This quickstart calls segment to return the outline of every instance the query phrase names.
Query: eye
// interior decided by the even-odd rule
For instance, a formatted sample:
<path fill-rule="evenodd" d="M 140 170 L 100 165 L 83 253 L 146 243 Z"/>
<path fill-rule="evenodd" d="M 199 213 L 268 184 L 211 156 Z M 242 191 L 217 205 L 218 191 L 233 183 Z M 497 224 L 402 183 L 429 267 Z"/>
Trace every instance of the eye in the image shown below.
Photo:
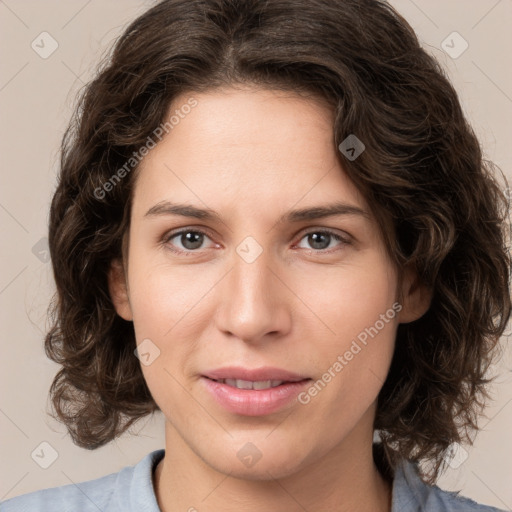
<path fill-rule="evenodd" d="M 316 251 L 323 251 L 329 249 L 333 247 L 332 242 L 340 242 L 337 244 L 342 246 L 347 245 L 351 242 L 350 241 L 338 234 L 328 230 L 316 230 L 305 234 L 300 241 L 305 240 L 311 247 L 304 247 L 299 244 L 299 248 L 300 247 L 307 249 L 311 248 Z"/>
<path fill-rule="evenodd" d="M 166 245 L 170 246 L 170 249 L 176 252 L 192 252 L 201 248 L 206 238 L 209 239 L 208 235 L 204 232 L 200 230 L 195 230 L 188 229 L 166 235 L 163 240 Z M 172 241 L 176 239 L 173 243 Z"/>
<path fill-rule="evenodd" d="M 211 240 L 207 233 L 201 230 L 195 229 L 183 229 L 183 230 L 168 234 L 164 236 L 163 243 L 171 250 L 178 253 L 186 253 L 199 252 L 206 240 Z M 299 243 L 299 247 L 306 249 L 311 249 L 317 252 L 323 252 L 336 247 L 350 244 L 349 240 L 334 232 L 325 229 L 321 230 L 316 230 L 305 234 L 301 239 L 301 243 L 304 239 L 309 245 L 309 247 L 305 247 Z"/>

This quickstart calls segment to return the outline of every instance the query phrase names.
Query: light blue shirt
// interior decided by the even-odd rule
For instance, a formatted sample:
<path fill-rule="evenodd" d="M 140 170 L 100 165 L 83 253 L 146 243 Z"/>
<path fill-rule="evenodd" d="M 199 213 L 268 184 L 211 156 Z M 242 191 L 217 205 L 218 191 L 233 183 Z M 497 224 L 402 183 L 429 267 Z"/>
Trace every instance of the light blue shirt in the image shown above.
<path fill-rule="evenodd" d="M 37 491 L 13 498 L 0 503 L 0 512 L 161 512 L 158 506 L 152 482 L 153 470 L 165 454 L 165 450 L 161 449 L 150 453 L 134 466 L 124 468 L 118 472 L 100 478 L 77 484 L 71 484 L 59 487 Z M 467 498 L 460 497 L 455 493 L 444 491 L 436 486 L 429 486 L 420 479 L 415 465 L 404 460 L 395 472 L 392 489 L 392 512 L 505 512 L 498 509 L 478 504 Z M 201 509 L 200 504 L 196 504 L 199 511 Z"/>

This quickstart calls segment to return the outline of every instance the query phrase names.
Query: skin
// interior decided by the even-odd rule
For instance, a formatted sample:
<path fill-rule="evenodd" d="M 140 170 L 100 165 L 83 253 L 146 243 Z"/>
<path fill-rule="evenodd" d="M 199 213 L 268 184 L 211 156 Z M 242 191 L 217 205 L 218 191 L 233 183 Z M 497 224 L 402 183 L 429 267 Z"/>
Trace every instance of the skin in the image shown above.
<path fill-rule="evenodd" d="M 274 414 L 248 417 L 225 411 L 205 390 L 200 376 L 207 370 L 234 365 L 255 368 L 274 365 L 318 380 L 361 332 L 373 324 L 398 300 L 397 273 L 386 251 L 380 231 L 362 195 L 344 173 L 332 136 L 333 113 L 322 101 L 279 91 L 247 87 L 222 89 L 176 97 L 171 112 L 193 97 L 199 102 L 142 161 L 135 186 L 126 261 L 112 263 L 109 285 L 118 315 L 134 323 L 137 344 L 148 338 L 160 349 L 160 356 L 142 369 L 151 393 L 165 416 L 166 454 L 154 475 L 155 492 L 162 511 L 321 511 L 390 511 L 392 490 L 377 470 L 372 458 L 372 439 L 377 397 L 389 369 L 398 325 L 418 319 L 428 308 L 430 297 L 409 269 L 404 269 L 402 308 L 307 405 L 294 401 Z M 290 210 L 326 205 L 339 201 L 364 209 L 369 216 L 350 214 L 296 222 L 276 222 Z M 221 220 L 207 220 L 167 214 L 145 215 L 148 210 L 165 200 L 217 211 Z M 249 264 L 235 250 L 248 235 L 255 239 L 263 252 Z M 250 441 L 262 453 L 258 462 L 248 468 L 236 455 Z M 206 231 L 195 246 L 174 233 L 180 229 Z M 309 235 L 329 229 L 347 242 L 324 236 L 319 247 Z"/>

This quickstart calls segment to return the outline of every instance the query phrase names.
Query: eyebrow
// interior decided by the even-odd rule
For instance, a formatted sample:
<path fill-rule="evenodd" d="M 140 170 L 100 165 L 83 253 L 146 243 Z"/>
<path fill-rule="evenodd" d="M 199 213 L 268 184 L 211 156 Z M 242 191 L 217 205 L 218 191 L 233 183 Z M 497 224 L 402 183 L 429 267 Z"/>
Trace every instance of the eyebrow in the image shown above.
<path fill-rule="evenodd" d="M 370 214 L 365 210 L 357 206 L 341 202 L 338 202 L 333 204 L 321 205 L 313 207 L 293 210 L 285 213 L 278 220 L 276 224 L 301 222 L 339 215 L 358 215 L 370 220 Z M 216 212 L 208 208 L 200 208 L 190 205 L 173 203 L 169 201 L 162 201 L 152 207 L 146 212 L 145 217 L 149 217 L 171 215 L 175 215 L 199 219 L 209 221 L 221 221 L 220 215 Z"/>

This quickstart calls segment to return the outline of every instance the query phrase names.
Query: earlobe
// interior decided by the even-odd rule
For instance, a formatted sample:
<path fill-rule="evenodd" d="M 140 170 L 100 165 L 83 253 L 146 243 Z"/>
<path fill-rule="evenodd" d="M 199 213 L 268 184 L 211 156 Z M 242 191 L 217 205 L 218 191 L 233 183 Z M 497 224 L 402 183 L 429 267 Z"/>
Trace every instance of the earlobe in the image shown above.
<path fill-rule="evenodd" d="M 398 316 L 399 323 L 407 323 L 412 322 L 420 318 L 428 311 L 432 299 L 433 291 L 429 288 L 420 280 L 415 271 L 408 269 L 405 272 L 402 289 L 402 308 Z"/>
<path fill-rule="evenodd" d="M 129 299 L 128 287 L 123 264 L 120 260 L 112 260 L 108 275 L 108 286 L 111 299 L 116 311 L 120 317 L 128 321 L 133 321 L 133 316 Z"/>

